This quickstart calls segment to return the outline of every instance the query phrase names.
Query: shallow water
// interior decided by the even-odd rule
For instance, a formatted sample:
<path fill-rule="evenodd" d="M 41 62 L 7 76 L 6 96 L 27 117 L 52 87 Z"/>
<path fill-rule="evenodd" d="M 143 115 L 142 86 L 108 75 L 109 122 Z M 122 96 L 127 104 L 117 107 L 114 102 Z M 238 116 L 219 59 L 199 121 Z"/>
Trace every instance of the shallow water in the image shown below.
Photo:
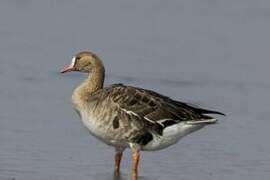
<path fill-rule="evenodd" d="M 140 180 L 208 179 L 268 180 L 270 176 L 270 168 L 269 119 L 269 100 L 270 84 L 269 80 L 270 16 L 270 1 L 239 0 L 215 1 L 202 0 L 188 1 L 123 1 L 92 1 L 80 0 L 75 3 L 70 0 L 63 2 L 50 0 L 46 1 L 30 0 L 0 1 L 0 83 L 0 179 L 7 180 L 15 179 L 22 180 L 113 180 L 112 167 L 113 149 L 99 142 L 88 134 L 73 111 L 69 99 L 73 90 L 85 76 L 77 73 L 61 76 L 58 71 L 65 64 L 70 62 L 72 56 L 79 50 L 92 50 L 101 56 L 107 69 L 106 85 L 120 82 L 155 90 L 179 100 L 183 100 L 227 113 L 227 117 L 220 117 L 219 124 L 210 126 L 190 135 L 168 149 L 156 152 L 143 152 L 140 167 Z M 130 166 L 130 154 L 127 150 L 124 158 L 122 179 L 128 179 Z"/>

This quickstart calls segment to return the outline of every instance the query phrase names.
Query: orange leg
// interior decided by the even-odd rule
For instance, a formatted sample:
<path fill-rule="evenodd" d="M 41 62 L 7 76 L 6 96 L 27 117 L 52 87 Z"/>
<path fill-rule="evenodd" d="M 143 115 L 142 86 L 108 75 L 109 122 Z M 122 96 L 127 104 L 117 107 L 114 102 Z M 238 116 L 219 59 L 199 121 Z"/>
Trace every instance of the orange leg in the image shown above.
<path fill-rule="evenodd" d="M 137 180 L 138 174 L 138 168 L 140 156 L 140 151 L 138 150 L 133 150 L 132 155 L 132 173 L 131 171 L 132 175 L 132 180 Z"/>
<path fill-rule="evenodd" d="M 120 167 L 122 156 L 122 152 L 117 152 L 115 155 L 115 173 L 116 175 L 120 175 Z"/>

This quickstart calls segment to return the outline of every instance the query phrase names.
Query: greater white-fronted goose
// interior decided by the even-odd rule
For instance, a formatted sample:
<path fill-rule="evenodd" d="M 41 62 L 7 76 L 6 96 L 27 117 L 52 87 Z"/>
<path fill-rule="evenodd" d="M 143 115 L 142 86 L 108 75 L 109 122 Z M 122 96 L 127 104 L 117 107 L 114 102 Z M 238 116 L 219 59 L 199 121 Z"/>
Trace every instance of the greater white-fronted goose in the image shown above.
<path fill-rule="evenodd" d="M 79 86 L 75 90 L 72 96 L 72 101 L 77 112 L 81 118 L 83 123 L 92 135 L 107 144 L 115 147 L 116 151 L 115 158 L 115 173 L 119 175 L 120 169 L 120 164 L 123 151 L 127 148 L 131 148 L 132 152 L 132 179 L 137 179 L 138 173 L 138 164 L 141 150 L 150 151 L 162 149 L 174 144 L 184 136 L 210 124 L 214 124 L 217 120 L 207 114 L 216 114 L 225 115 L 217 111 L 207 110 L 192 106 L 186 103 L 177 101 L 157 93 L 153 91 L 121 84 L 115 84 L 108 87 L 103 87 L 105 70 L 101 60 L 93 53 L 89 52 L 79 52 L 72 60 L 71 64 L 62 69 L 62 73 L 73 71 L 78 71 L 90 74 L 87 79 Z"/>

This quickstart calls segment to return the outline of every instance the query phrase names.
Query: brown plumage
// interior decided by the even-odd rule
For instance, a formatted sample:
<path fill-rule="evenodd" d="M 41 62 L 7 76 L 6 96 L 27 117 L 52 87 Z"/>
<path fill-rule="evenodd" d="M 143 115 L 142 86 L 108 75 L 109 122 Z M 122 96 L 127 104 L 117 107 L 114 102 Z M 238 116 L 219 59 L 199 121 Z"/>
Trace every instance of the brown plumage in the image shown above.
<path fill-rule="evenodd" d="M 65 68 L 62 72 L 77 71 L 89 73 L 88 78 L 73 92 L 72 99 L 75 109 L 80 116 L 84 124 L 92 135 L 109 145 L 116 147 L 115 166 L 115 172 L 119 175 L 121 157 L 125 148 L 130 147 L 133 153 L 132 174 L 134 180 L 137 176 L 137 169 L 139 158 L 139 150 L 156 150 L 165 148 L 175 143 L 184 136 L 205 126 L 216 122 L 216 119 L 209 116 L 208 114 L 216 114 L 225 115 L 219 112 L 203 109 L 186 104 L 188 103 L 179 102 L 150 90 L 119 84 L 115 84 L 108 87 L 103 88 L 105 69 L 100 59 L 94 54 L 90 52 L 81 52 L 74 57 L 71 64 Z"/>

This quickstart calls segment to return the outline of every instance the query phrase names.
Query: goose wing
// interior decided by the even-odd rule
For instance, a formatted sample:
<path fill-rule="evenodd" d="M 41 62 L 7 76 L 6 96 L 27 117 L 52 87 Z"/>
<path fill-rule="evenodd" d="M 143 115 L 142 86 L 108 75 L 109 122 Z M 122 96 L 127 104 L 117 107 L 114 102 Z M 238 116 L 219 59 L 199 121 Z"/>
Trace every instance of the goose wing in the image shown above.
<path fill-rule="evenodd" d="M 103 89 L 107 97 L 109 97 L 114 104 L 118 106 L 120 110 L 121 110 L 125 113 L 135 117 L 145 126 L 154 127 L 154 129 L 158 134 L 162 134 L 163 129 L 174 124 L 184 121 L 192 123 L 208 123 L 213 122 L 213 118 L 206 114 L 217 114 L 224 115 L 224 114 L 216 111 L 208 110 L 199 108 L 180 101 L 176 101 L 166 96 L 160 94 L 153 91 L 135 87 L 122 85 L 123 84 L 116 84 L 109 87 Z"/>

